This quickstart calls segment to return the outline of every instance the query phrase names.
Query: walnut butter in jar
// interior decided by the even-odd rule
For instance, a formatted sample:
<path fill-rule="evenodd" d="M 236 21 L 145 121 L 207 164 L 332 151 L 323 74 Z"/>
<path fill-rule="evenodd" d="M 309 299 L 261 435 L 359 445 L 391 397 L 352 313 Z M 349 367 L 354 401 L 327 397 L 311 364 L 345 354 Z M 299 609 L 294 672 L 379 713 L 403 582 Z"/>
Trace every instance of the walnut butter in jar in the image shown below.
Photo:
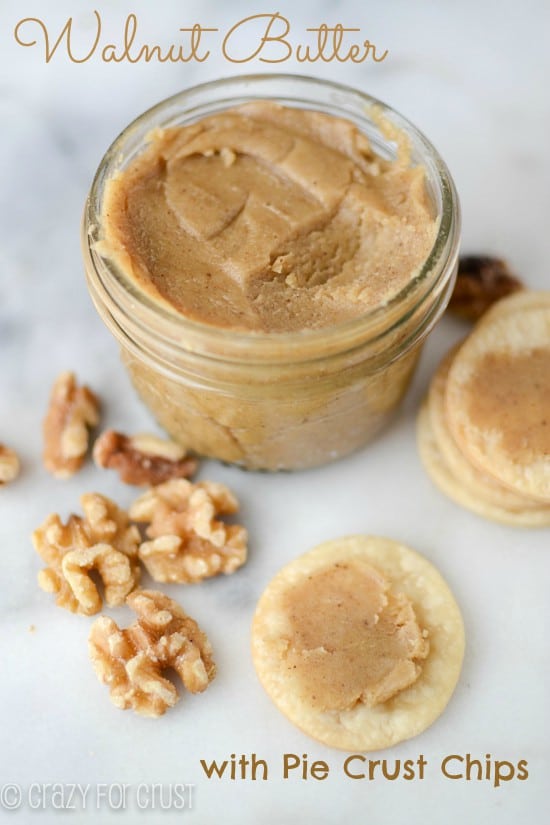
<path fill-rule="evenodd" d="M 120 343 L 123 361 L 141 398 L 172 437 L 196 452 L 253 469 L 300 469 L 328 462 L 366 445 L 387 421 L 403 397 L 425 339 L 446 306 L 454 282 L 459 240 L 459 207 L 452 178 L 435 149 L 409 122 L 385 105 L 356 90 L 312 78 L 283 75 L 258 75 L 226 79 L 189 89 L 155 106 L 129 125 L 108 150 L 98 169 L 84 210 L 82 240 L 88 284 L 96 308 Z"/>

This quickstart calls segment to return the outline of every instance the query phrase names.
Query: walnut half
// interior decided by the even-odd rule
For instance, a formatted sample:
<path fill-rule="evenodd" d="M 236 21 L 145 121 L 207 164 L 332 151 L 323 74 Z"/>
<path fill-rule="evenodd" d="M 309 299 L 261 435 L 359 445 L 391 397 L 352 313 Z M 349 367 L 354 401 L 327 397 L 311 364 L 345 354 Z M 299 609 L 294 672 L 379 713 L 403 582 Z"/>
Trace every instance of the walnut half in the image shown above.
<path fill-rule="evenodd" d="M 72 372 L 63 372 L 56 380 L 52 389 L 47 413 L 43 425 L 44 449 L 43 458 L 44 466 L 54 477 L 62 479 L 74 475 L 81 467 L 84 462 L 88 448 L 89 436 L 88 428 L 97 425 L 99 420 L 99 401 L 96 395 L 86 386 L 79 387 Z"/>
<path fill-rule="evenodd" d="M 96 673 L 101 681 L 109 686 L 112 703 L 122 709 L 133 708 L 138 714 L 154 717 L 160 716 L 178 701 L 178 694 L 172 682 L 162 676 L 164 669 L 171 668 L 178 674 L 187 690 L 193 693 L 203 692 L 215 676 L 215 669 L 210 642 L 194 620 L 185 614 L 178 604 L 158 591 L 137 590 L 127 598 L 127 604 L 137 613 L 137 622 L 122 631 L 113 620 L 107 617 L 99 617 L 92 626 L 89 639 L 89 653 Z"/>
<path fill-rule="evenodd" d="M 107 430 L 101 434 L 94 444 L 93 455 L 95 463 L 100 467 L 114 469 L 118 472 L 121 480 L 128 484 L 137 485 L 157 485 L 173 478 L 187 478 L 195 474 L 198 464 L 197 459 L 187 456 L 185 449 L 176 443 L 150 434 L 140 434 L 129 437 L 113 430 Z"/>
<path fill-rule="evenodd" d="M 39 573 L 38 580 L 42 589 L 55 594 L 57 605 L 74 612 L 90 616 L 100 611 L 102 603 L 101 596 L 91 576 L 92 571 L 96 571 L 103 582 L 105 600 L 110 607 L 123 604 L 127 595 L 136 587 L 140 576 L 140 569 L 137 554 L 140 537 L 137 527 L 130 525 L 127 514 L 108 498 L 92 493 L 81 496 L 84 518 L 72 514 L 64 525 L 58 514 L 52 514 L 32 535 L 33 546 L 48 566 Z"/>
<path fill-rule="evenodd" d="M 205 482 L 195 484 L 183 479 L 176 479 L 153 488 L 139 497 L 129 509 L 129 516 L 137 522 L 148 523 L 147 536 L 152 540 L 142 543 L 139 549 L 140 558 L 155 581 L 164 582 L 193 583 L 221 573 L 231 574 L 247 560 L 247 531 L 243 526 L 226 524 L 217 517 L 234 513 L 238 510 L 238 501 L 224 484 Z"/>
<path fill-rule="evenodd" d="M 15 451 L 0 443 L 0 487 L 14 480 L 20 472 L 20 464 L 19 459 Z"/>
<path fill-rule="evenodd" d="M 469 255 L 460 258 L 456 283 L 448 308 L 451 313 L 465 320 L 472 321 L 477 321 L 493 303 L 523 288 L 521 281 L 513 274 L 504 260 L 487 256 L 479 256 Z"/>

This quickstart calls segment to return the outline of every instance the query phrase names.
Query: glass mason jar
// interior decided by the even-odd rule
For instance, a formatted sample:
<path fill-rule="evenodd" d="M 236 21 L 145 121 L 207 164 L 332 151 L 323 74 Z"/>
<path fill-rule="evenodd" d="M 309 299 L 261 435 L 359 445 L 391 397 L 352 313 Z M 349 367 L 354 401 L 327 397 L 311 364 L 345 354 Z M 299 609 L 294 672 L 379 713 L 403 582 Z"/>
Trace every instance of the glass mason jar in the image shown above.
<path fill-rule="evenodd" d="M 389 107 L 361 92 L 329 81 L 290 75 L 254 75 L 228 78 L 194 87 L 157 104 L 130 124 L 108 149 L 95 175 L 85 207 L 82 228 L 82 245 L 89 289 L 96 308 L 120 344 L 122 359 L 138 393 L 163 428 L 176 440 L 200 454 L 253 469 L 288 470 L 318 466 L 365 446 L 389 419 L 407 389 L 424 340 L 444 310 L 453 287 L 457 263 L 460 219 L 457 195 L 449 171 L 435 149 L 415 127 Z M 387 303 L 352 319 L 321 329 L 286 332 L 236 331 L 190 320 L 165 304 L 161 306 L 96 249 L 102 237 L 102 205 L 105 182 L 131 162 L 144 149 L 150 130 L 192 123 L 200 118 L 255 99 L 272 100 L 284 105 L 312 109 L 351 120 L 367 136 L 374 151 L 386 160 L 396 158 L 397 145 L 381 132 L 379 117 L 373 117 L 372 106 L 409 138 L 412 164 L 424 166 L 428 194 L 438 221 L 437 237 L 429 256 L 415 277 Z"/>

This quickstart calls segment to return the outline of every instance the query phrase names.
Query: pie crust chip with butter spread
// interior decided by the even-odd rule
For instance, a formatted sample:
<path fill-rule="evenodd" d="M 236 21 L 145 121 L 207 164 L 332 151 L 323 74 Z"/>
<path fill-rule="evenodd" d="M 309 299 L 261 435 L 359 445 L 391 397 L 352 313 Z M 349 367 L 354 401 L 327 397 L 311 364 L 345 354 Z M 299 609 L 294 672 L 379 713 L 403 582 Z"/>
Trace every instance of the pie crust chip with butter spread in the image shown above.
<path fill-rule="evenodd" d="M 454 501 L 482 516 L 507 525 L 527 527 L 550 526 L 550 292 L 522 290 L 494 304 L 482 317 L 469 336 L 444 357 L 431 380 L 428 392 L 418 416 L 417 439 L 420 456 L 427 472 L 435 484 Z"/>
<path fill-rule="evenodd" d="M 492 476 L 479 469 L 468 460 L 458 446 L 449 429 L 446 413 L 446 385 L 450 367 L 459 349 L 459 344 L 444 357 L 432 379 L 426 400 L 418 417 L 417 428 L 417 439 L 420 456 L 427 472 L 438 488 L 457 503 L 484 517 L 508 525 L 522 527 L 541 527 L 550 525 L 550 505 L 528 497 L 509 489 Z"/>
<path fill-rule="evenodd" d="M 499 502 L 499 491 L 505 489 L 491 478 L 466 462 L 467 476 L 456 475 L 443 451 L 434 427 L 428 403 L 423 403 L 417 421 L 417 440 L 420 457 L 427 472 L 434 484 L 446 495 L 458 504 L 483 517 L 499 523 L 515 527 L 538 528 L 550 526 L 550 506 L 542 504 L 509 507 L 507 496 L 513 496 L 513 491 L 506 490 L 503 498 Z"/>
<path fill-rule="evenodd" d="M 474 465 L 520 495 L 550 504 L 550 307 L 542 302 L 539 307 L 497 315 L 479 325 L 461 347 L 450 366 L 446 388 L 446 411 L 450 431 L 466 458 Z"/>
<path fill-rule="evenodd" d="M 323 743 L 343 750 L 370 751 L 388 747 L 423 732 L 443 711 L 456 687 L 464 655 L 464 630 L 460 611 L 448 586 L 433 565 L 411 549 L 386 538 L 353 536 L 326 542 L 285 566 L 273 579 L 259 600 L 252 626 L 252 654 L 258 677 L 274 704 L 302 731 Z"/>
<path fill-rule="evenodd" d="M 482 316 L 476 328 L 480 328 L 481 324 L 489 323 L 498 318 L 504 318 L 521 311 L 533 309 L 550 308 L 550 291 L 545 291 L 522 289 L 494 303 Z"/>

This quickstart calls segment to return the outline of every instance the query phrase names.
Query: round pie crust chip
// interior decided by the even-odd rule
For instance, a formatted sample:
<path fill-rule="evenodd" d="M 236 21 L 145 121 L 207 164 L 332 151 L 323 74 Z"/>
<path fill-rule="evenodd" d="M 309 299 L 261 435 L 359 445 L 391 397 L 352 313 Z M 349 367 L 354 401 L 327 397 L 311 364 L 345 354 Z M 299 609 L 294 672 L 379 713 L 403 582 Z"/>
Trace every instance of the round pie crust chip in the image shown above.
<path fill-rule="evenodd" d="M 469 465 L 470 482 L 466 480 L 466 476 L 458 476 L 448 461 L 437 436 L 428 404 L 423 403 L 417 418 L 417 445 L 422 464 L 433 483 L 451 500 L 482 517 L 508 526 L 528 528 L 541 528 L 550 526 L 550 506 L 539 503 L 533 506 L 519 507 L 509 507 L 508 496 L 513 495 L 512 491 L 506 491 L 506 497 L 499 500 L 500 485 L 474 467 Z"/>
<path fill-rule="evenodd" d="M 519 312 L 527 311 L 533 309 L 550 308 L 550 291 L 539 291 L 523 289 L 513 293 L 506 297 L 501 299 L 492 305 L 483 315 L 479 321 L 476 328 L 478 328 L 483 324 L 490 323 L 498 318 L 503 318 Z"/>
<path fill-rule="evenodd" d="M 432 379 L 427 400 L 418 416 L 417 431 L 418 450 L 426 470 L 436 485 L 453 500 L 482 516 L 501 523 L 521 527 L 542 527 L 550 525 L 550 505 L 515 492 L 475 466 L 467 459 L 457 445 L 449 430 L 446 418 L 445 399 L 446 382 L 450 367 L 459 348 L 457 345 L 444 357 Z"/>
<path fill-rule="evenodd" d="M 252 625 L 252 656 L 259 680 L 278 709 L 303 732 L 326 745 L 344 750 L 365 752 L 387 748 L 417 735 L 431 725 L 444 710 L 457 684 L 463 660 L 465 642 L 462 616 L 452 593 L 437 569 L 422 556 L 405 546 L 385 538 L 369 536 L 351 536 L 323 543 L 285 566 L 272 580 L 259 600 Z M 370 565 L 390 582 L 390 593 L 405 595 L 412 604 L 419 626 L 428 632 L 429 650 L 416 681 L 387 700 L 369 707 L 360 700 L 348 710 L 321 710 L 306 702 L 296 682 L 296 673 L 284 659 L 291 633 L 285 607 L 285 595 L 294 587 L 304 582 L 307 577 L 335 566 L 354 563 Z"/>
<path fill-rule="evenodd" d="M 523 496 L 550 503 L 550 306 L 498 315 L 480 324 L 460 348 L 449 369 L 446 390 L 446 407 L 449 429 L 465 456 L 480 469 Z"/>

